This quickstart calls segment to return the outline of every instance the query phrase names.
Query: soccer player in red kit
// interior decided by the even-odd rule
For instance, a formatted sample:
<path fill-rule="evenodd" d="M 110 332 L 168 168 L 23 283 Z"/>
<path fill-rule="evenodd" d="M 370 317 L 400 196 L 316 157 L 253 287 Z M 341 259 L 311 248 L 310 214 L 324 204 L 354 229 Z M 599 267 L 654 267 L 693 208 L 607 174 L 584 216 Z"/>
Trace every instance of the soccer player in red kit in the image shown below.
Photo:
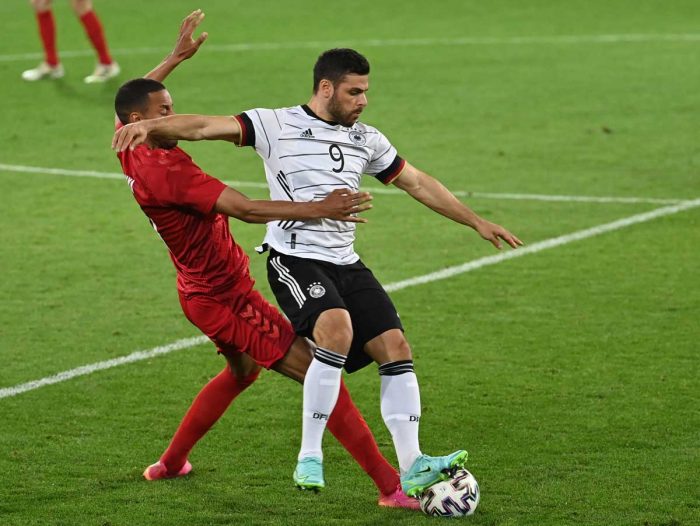
<path fill-rule="evenodd" d="M 105 82 L 121 73 L 119 66 L 112 58 L 110 54 L 102 25 L 93 8 L 92 0 L 70 0 L 71 7 L 82 25 L 98 57 L 98 62 L 93 73 L 83 80 L 88 84 Z M 59 58 L 56 45 L 56 31 L 52 8 L 52 0 L 29 0 L 35 12 L 40 36 L 44 53 L 44 60 L 35 68 L 27 70 L 22 73 L 22 78 L 27 81 L 37 81 L 45 78 L 52 79 L 63 78 L 64 70 Z"/>
<path fill-rule="evenodd" d="M 146 469 L 143 476 L 149 480 L 183 476 L 193 469 L 187 458 L 192 447 L 220 417 L 234 398 L 256 380 L 261 367 L 270 368 L 301 382 L 312 359 L 312 348 L 308 341 L 296 335 L 290 323 L 254 289 L 254 282 L 249 273 L 247 254 L 233 240 L 228 225 L 228 216 L 255 223 L 283 220 L 330 218 L 349 222 L 365 222 L 354 215 L 370 208 L 368 194 L 339 189 L 322 201 L 307 203 L 252 200 L 202 171 L 174 141 L 153 136 L 143 145 L 118 153 L 122 168 L 135 198 L 166 245 L 177 270 L 177 285 L 182 309 L 188 319 L 212 340 L 228 362 L 224 370 L 205 386 L 195 399 L 168 448 L 159 461 Z M 397 472 L 380 453 L 375 440 L 343 385 L 334 412 L 327 416 L 329 429 L 372 478 L 380 491 L 379 505 L 417 509 L 418 502 L 405 496 L 401 490 Z M 206 33 L 193 41 L 192 33 L 204 16 L 199 10 L 189 15 L 182 24 L 178 41 L 173 52 L 144 78 L 129 81 L 120 88 L 115 100 L 118 125 L 173 114 L 172 99 L 161 82 L 179 63 L 193 55 L 206 38 Z"/>

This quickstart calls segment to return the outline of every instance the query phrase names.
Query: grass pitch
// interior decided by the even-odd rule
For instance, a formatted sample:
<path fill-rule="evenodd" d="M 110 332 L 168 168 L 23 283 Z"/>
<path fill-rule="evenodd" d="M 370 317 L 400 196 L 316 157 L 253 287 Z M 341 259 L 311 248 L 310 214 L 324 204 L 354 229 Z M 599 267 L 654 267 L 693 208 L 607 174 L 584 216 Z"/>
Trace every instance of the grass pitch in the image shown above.
<path fill-rule="evenodd" d="M 662 207 L 665 201 L 700 199 L 697 144 L 699 8 L 693 1 L 633 1 L 356 2 L 349 4 L 219 1 L 151 3 L 125 1 L 96 3 L 124 80 L 148 72 L 172 45 L 181 18 L 198 6 L 205 10 L 209 42 L 166 81 L 179 112 L 230 114 L 249 108 L 286 106 L 308 101 L 313 61 L 324 48 L 349 44 L 367 55 L 372 65 L 370 103 L 363 120 L 382 129 L 406 159 L 444 181 L 451 189 L 477 193 L 466 202 L 483 215 L 507 226 L 530 245 Z M 700 405 L 698 252 L 700 209 L 692 209 L 393 293 L 414 350 L 423 403 L 421 438 L 424 451 L 438 455 L 464 446 L 470 453 L 469 467 L 482 485 L 482 502 L 469 523 L 483 525 L 589 525 L 688 526 L 700 523 Z M 377 508 L 374 486 L 331 437 L 325 441 L 327 490 L 319 495 L 296 492 L 290 481 L 298 444 L 301 389 L 270 372 L 240 398 L 190 456 L 196 470 L 186 479 L 150 484 L 139 478 L 144 467 L 157 459 L 197 390 L 224 365 L 207 344 L 0 399 L 0 525 L 106 524 L 423 524 L 432 519 L 414 513 Z M 54 6 L 66 77 L 59 82 L 23 83 L 19 73 L 39 61 L 35 24 L 28 6 L 5 1 L 0 14 L 9 23 L 0 48 L 4 124 L 0 129 L 0 271 L 0 389 L 197 335 L 178 309 L 172 264 L 121 179 L 19 172 L 34 167 L 106 173 L 120 171 L 111 149 L 113 95 L 120 82 L 97 87 L 81 83 L 95 63 L 86 40 L 65 1 Z M 428 211 L 405 196 L 377 193 L 369 224 L 360 226 L 358 251 L 385 285 L 495 254 L 477 235 Z M 255 154 L 218 144 L 186 144 L 185 148 L 207 171 L 224 180 L 263 182 L 263 170 Z M 345 379 L 389 460 L 396 461 L 379 413 L 377 374 L 373 366 Z M 497 198 L 483 193 L 640 197 L 632 203 Z M 236 240 L 248 249 L 261 241 L 264 228 L 231 222 Z M 267 297 L 263 258 L 252 255 L 253 272 Z M 265 197 L 263 189 L 241 187 L 249 196 Z"/>

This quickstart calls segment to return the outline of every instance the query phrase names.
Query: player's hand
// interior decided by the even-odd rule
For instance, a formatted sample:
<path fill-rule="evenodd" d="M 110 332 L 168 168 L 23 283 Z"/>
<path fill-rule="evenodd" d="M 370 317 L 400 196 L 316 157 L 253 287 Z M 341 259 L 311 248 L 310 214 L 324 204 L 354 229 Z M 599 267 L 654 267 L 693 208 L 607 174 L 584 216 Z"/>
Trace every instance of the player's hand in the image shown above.
<path fill-rule="evenodd" d="M 112 145 L 112 149 L 118 152 L 123 152 L 128 148 L 132 150 L 137 146 L 145 142 L 148 135 L 148 129 L 146 121 L 140 121 L 134 123 L 128 124 L 118 129 L 113 136 Z"/>
<path fill-rule="evenodd" d="M 199 9 L 194 11 L 184 19 L 181 25 L 178 39 L 171 54 L 179 61 L 185 60 L 191 58 L 198 50 L 201 45 L 207 39 L 208 35 L 205 31 L 195 40 L 193 34 L 195 30 L 204 18 L 205 14 Z"/>
<path fill-rule="evenodd" d="M 368 203 L 373 199 L 369 192 L 353 192 L 348 189 L 336 189 L 320 202 L 322 217 L 337 220 L 352 222 L 363 223 L 367 222 L 365 218 L 356 217 L 355 214 L 371 209 L 372 205 Z"/>
<path fill-rule="evenodd" d="M 514 235 L 499 225 L 483 220 L 476 226 L 476 230 L 482 238 L 492 243 L 499 251 L 502 247 L 501 240 L 505 241 L 509 245 L 514 249 L 523 245 L 523 242 Z"/>

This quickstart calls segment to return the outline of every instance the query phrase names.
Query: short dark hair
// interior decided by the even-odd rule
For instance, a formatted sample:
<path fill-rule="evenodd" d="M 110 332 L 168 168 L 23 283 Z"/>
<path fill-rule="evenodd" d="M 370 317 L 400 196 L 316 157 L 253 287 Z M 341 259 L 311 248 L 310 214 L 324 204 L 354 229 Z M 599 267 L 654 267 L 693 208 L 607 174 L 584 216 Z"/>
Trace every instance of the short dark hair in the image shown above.
<path fill-rule="evenodd" d="M 319 56 L 313 68 L 314 77 L 313 92 L 317 92 L 321 80 L 326 79 L 332 82 L 334 86 L 338 84 L 346 74 L 368 75 L 370 71 L 370 65 L 366 58 L 358 52 L 352 49 L 344 48 L 335 48 L 326 51 Z"/>
<path fill-rule="evenodd" d="M 119 89 L 115 97 L 115 111 L 122 124 L 128 124 L 129 114 L 135 111 L 145 111 L 148 101 L 148 95 L 153 92 L 161 91 L 166 89 L 164 85 L 160 82 L 152 79 L 144 78 L 138 78 L 125 82 Z"/>

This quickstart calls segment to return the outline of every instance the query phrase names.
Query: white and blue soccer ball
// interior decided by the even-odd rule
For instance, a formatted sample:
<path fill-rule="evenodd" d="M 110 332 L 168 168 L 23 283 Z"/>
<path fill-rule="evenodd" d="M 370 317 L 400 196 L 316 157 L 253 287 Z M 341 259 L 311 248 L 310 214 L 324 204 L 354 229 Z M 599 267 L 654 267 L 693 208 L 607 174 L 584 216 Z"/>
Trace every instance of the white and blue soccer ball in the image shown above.
<path fill-rule="evenodd" d="M 465 469 L 461 468 L 455 471 L 449 479 L 439 482 L 426 489 L 420 497 L 420 505 L 424 513 L 430 516 L 449 517 L 459 517 L 473 514 L 478 505 L 480 498 L 479 486 L 473 475 Z"/>

